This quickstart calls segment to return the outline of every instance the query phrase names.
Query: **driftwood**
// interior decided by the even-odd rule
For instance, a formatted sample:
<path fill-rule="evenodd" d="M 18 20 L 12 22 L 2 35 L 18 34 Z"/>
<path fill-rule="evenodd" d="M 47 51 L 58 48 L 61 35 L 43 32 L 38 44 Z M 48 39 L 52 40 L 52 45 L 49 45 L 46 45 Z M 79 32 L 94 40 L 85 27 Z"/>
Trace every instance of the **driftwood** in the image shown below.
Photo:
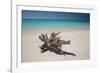
<path fill-rule="evenodd" d="M 69 53 L 71 52 L 64 51 L 61 49 L 62 45 L 69 44 L 71 44 L 71 41 L 69 40 L 67 41 L 59 39 L 62 38 L 57 36 L 61 33 L 60 32 L 58 33 L 53 33 L 55 32 L 51 33 L 50 37 L 49 38 L 47 34 L 41 34 L 39 37 L 39 39 L 43 42 L 45 42 L 40 46 L 41 50 L 41 53 L 43 53 L 47 51 L 53 52 L 59 55 L 68 55 L 77 56 L 73 53 Z"/>

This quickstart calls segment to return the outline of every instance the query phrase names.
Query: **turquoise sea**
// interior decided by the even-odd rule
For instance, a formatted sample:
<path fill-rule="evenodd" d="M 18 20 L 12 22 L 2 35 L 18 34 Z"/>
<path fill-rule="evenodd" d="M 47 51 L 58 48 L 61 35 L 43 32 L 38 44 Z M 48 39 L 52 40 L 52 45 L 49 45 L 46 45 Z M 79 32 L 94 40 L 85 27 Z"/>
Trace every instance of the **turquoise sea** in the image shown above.
<path fill-rule="evenodd" d="M 39 30 L 52 29 L 59 29 L 57 28 L 62 29 L 77 29 L 75 28 L 82 29 L 89 29 L 90 25 L 91 24 L 87 21 L 83 21 L 79 20 L 81 21 L 77 20 L 63 20 L 49 19 L 22 19 L 22 30 L 24 31 L 35 30 Z"/>

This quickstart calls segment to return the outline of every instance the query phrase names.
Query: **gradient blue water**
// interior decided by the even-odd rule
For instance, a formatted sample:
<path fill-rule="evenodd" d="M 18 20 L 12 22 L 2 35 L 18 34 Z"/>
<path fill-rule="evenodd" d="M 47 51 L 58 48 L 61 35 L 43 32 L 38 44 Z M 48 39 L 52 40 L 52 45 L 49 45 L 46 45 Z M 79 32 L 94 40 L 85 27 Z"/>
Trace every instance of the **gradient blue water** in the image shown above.
<path fill-rule="evenodd" d="M 83 29 L 89 29 L 89 22 L 85 21 L 69 20 L 59 20 L 45 19 L 22 19 L 22 30 L 25 31 L 31 30 L 35 30 L 42 29 L 40 30 L 49 29 L 54 29 L 58 28 L 65 29 L 72 29 L 76 28 Z"/>

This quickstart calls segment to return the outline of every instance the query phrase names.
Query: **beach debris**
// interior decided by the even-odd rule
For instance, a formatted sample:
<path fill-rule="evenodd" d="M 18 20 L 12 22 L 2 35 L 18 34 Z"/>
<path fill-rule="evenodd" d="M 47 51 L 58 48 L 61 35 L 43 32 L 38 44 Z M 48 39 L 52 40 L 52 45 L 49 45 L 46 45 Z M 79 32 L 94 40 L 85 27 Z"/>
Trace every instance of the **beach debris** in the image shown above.
<path fill-rule="evenodd" d="M 41 34 L 39 37 L 39 39 L 44 43 L 40 46 L 39 46 L 41 50 L 41 53 L 43 53 L 47 51 L 54 52 L 56 54 L 61 55 L 65 55 L 63 56 L 68 55 L 77 56 L 75 54 L 70 52 L 64 51 L 61 49 L 62 46 L 66 44 L 71 44 L 71 40 L 65 41 L 66 40 L 61 40 L 61 37 L 58 36 L 61 32 L 56 33 L 52 32 L 48 38 L 48 35 L 46 34 Z"/>

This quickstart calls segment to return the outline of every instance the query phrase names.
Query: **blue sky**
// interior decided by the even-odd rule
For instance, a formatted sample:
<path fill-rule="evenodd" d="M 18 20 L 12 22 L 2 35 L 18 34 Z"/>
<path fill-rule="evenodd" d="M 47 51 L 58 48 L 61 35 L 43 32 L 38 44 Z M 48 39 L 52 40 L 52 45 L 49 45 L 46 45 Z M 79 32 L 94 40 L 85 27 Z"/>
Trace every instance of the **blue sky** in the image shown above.
<path fill-rule="evenodd" d="M 52 12 L 48 11 L 50 12 L 46 11 L 40 11 L 26 10 L 22 10 L 22 19 L 57 19 L 61 20 L 59 19 L 64 20 L 75 20 L 88 21 L 89 23 L 90 19 L 90 14 L 88 13 L 78 13 L 72 12 L 74 13 L 70 12 Z"/>

